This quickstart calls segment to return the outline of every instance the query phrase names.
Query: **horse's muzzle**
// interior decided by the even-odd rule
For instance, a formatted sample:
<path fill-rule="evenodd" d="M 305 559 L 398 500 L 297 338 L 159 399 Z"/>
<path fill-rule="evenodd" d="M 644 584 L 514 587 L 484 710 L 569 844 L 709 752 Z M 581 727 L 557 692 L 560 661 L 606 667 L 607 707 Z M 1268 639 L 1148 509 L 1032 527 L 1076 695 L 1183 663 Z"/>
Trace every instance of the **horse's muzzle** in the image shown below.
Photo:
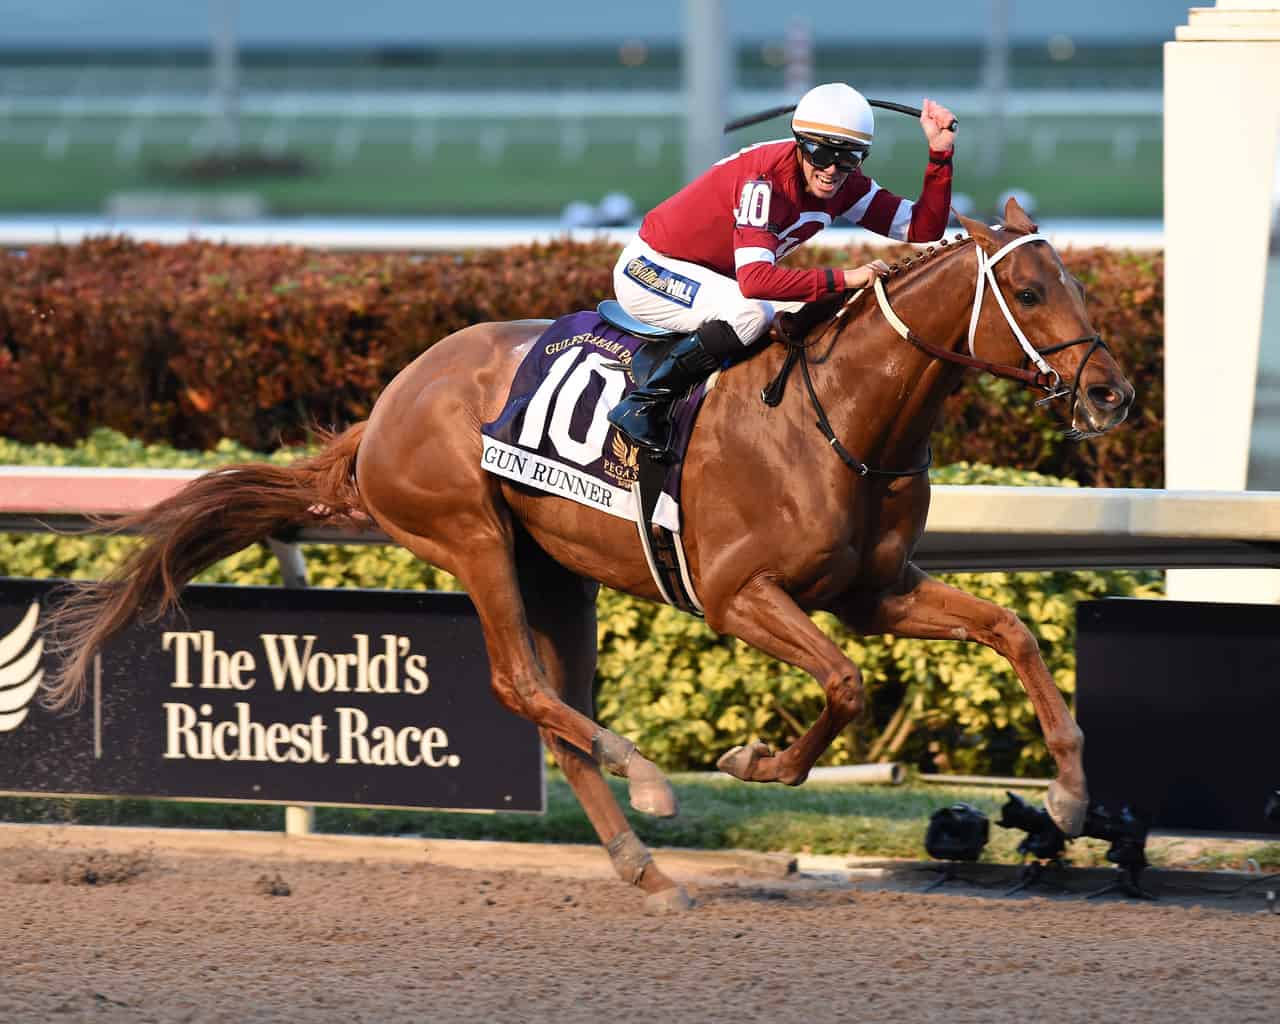
<path fill-rule="evenodd" d="M 1073 414 L 1073 427 L 1082 437 L 1104 433 L 1114 428 L 1124 421 L 1135 397 L 1135 391 L 1131 384 L 1122 378 L 1116 378 L 1110 381 L 1093 383 L 1080 389 Z"/>

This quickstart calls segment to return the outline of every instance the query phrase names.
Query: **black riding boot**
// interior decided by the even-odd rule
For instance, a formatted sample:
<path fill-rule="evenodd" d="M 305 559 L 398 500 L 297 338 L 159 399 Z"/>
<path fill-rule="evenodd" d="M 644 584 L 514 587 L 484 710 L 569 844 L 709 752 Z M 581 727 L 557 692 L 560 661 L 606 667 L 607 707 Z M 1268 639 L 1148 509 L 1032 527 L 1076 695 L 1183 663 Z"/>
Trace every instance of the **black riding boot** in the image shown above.
<path fill-rule="evenodd" d="M 718 367 L 724 354 L 714 350 L 724 348 L 727 339 L 740 349 L 735 331 L 722 321 L 709 321 L 697 332 L 679 340 L 654 369 L 645 383 L 636 388 L 612 409 L 607 417 L 610 423 L 660 461 L 667 458 L 671 432 L 671 408 L 674 402 Z M 704 336 L 712 340 L 709 346 L 704 341 Z M 728 339 L 720 337 L 727 333 Z"/>

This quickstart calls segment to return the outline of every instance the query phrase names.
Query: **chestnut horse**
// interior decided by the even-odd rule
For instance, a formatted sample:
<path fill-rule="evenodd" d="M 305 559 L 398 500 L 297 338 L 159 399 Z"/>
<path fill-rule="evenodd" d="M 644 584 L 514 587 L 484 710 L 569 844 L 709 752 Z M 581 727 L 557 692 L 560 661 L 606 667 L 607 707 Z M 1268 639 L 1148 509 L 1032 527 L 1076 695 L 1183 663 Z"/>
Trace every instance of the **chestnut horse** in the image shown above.
<path fill-rule="evenodd" d="M 1014 613 L 928 577 L 910 559 L 926 525 L 930 494 L 927 466 L 930 429 L 966 367 L 980 367 L 1068 398 L 1072 432 L 1090 436 L 1123 421 L 1134 393 L 1087 319 L 1082 290 L 1021 209 L 1011 202 L 1002 227 L 964 220 L 970 238 L 924 252 L 877 289 L 829 307 L 799 343 L 792 338 L 724 371 L 704 403 L 684 462 L 683 533 L 691 579 L 710 627 L 813 674 L 827 700 L 817 720 L 789 747 L 775 752 L 757 741 L 722 756 L 719 768 L 741 780 L 799 785 L 832 741 L 865 705 L 859 670 L 807 614 L 826 609 L 859 633 L 982 642 L 1009 660 L 1033 703 L 1058 771 L 1045 803 L 1066 834 L 1080 834 L 1087 804 L 1081 734 L 1040 655 L 1035 637 Z M 118 524 L 150 538 L 108 581 L 86 585 L 57 615 L 67 657 L 50 686 L 49 701 L 59 707 L 79 698 L 93 651 L 136 616 L 160 614 L 176 604 L 181 587 L 203 568 L 241 548 L 300 525 L 371 517 L 395 542 L 456 576 L 474 600 L 486 639 L 493 691 L 502 705 L 536 723 L 622 878 L 646 892 L 646 910 L 661 912 L 691 905 L 684 889 L 662 872 L 631 828 L 599 769 L 628 779 L 633 807 L 659 816 L 676 814 L 676 798 L 662 772 L 627 740 L 593 721 L 592 689 L 596 652 L 596 596 L 599 585 L 661 601 L 632 523 L 490 474 L 481 468 L 481 424 L 498 418 L 518 365 L 547 325 L 543 321 L 476 324 L 437 342 L 390 381 L 368 420 L 331 439 L 319 454 L 286 467 L 248 464 L 210 471 L 155 507 Z M 775 408 L 760 399 L 786 360 L 801 365 Z M 814 414 L 833 433 L 829 444 L 814 430 Z"/>

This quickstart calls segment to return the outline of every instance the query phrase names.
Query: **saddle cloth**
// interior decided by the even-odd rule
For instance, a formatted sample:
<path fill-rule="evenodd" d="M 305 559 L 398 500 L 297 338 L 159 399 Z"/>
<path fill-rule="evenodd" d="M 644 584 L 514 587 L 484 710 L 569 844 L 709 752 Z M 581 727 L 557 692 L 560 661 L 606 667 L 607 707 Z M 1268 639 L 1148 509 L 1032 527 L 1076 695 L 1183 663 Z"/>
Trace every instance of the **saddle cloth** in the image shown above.
<path fill-rule="evenodd" d="M 634 386 L 627 368 L 643 341 L 608 325 L 596 311 L 582 311 L 557 319 L 534 343 L 517 370 L 505 406 L 497 419 L 482 425 L 482 467 L 489 472 L 636 523 L 639 513 L 632 489 L 639 475 L 641 451 L 605 419 L 608 412 Z M 652 521 L 677 534 L 680 530 L 680 482 L 684 456 L 695 415 L 713 379 L 699 385 L 673 407 L 673 462 L 667 467 L 663 486 Z"/>

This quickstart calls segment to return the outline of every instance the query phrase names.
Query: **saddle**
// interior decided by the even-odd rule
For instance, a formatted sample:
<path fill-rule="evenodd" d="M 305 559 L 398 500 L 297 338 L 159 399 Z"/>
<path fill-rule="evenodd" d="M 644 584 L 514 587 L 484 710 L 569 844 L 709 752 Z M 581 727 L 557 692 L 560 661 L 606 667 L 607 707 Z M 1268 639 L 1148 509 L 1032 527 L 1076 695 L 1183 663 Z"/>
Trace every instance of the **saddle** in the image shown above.
<path fill-rule="evenodd" d="M 617 300 L 608 299 L 598 303 L 597 312 L 601 318 L 614 327 L 645 342 L 633 356 L 629 365 L 629 373 L 636 386 L 643 386 L 648 380 L 654 368 L 687 333 L 669 331 L 646 324 L 628 314 Z"/>

